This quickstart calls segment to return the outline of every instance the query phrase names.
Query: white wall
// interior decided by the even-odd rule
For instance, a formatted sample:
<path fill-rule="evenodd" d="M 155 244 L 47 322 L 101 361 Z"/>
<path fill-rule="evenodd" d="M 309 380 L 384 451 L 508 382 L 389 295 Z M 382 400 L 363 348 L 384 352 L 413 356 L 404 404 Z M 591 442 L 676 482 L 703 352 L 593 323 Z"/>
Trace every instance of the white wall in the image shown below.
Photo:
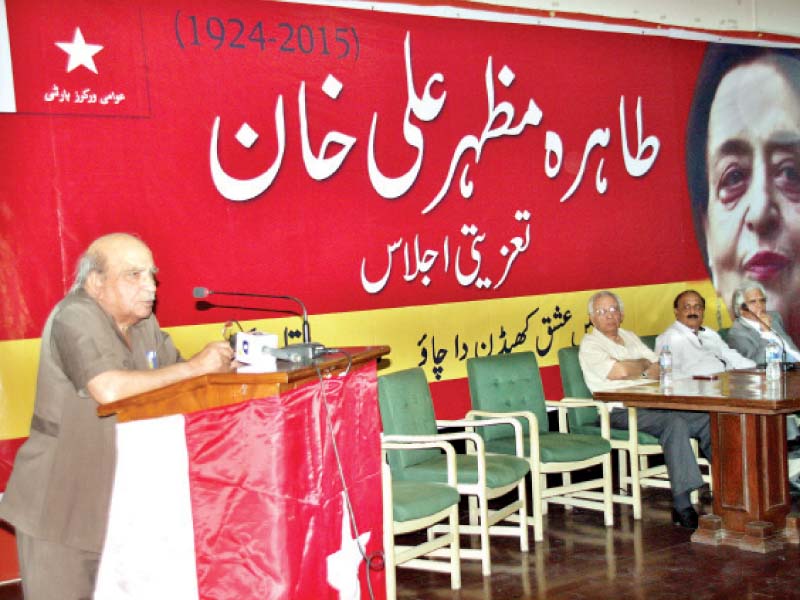
<path fill-rule="evenodd" d="M 800 37 L 800 0 L 663 0 L 659 2 L 654 0 L 479 0 L 483 3 L 553 11 L 557 13 L 569 12 L 629 19 L 638 19 L 659 24 L 718 30 L 743 31 L 755 31 Z"/>

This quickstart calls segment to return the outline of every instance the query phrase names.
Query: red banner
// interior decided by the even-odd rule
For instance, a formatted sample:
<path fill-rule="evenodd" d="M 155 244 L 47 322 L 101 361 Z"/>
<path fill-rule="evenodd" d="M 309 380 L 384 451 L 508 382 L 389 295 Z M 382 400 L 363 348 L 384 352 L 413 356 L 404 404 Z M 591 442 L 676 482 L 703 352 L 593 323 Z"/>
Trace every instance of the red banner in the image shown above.
<path fill-rule="evenodd" d="M 683 165 L 684 127 L 704 43 L 658 37 L 254 1 L 124 2 L 75 2 L 66 7 L 55 0 L 6 0 L 17 113 L 0 116 L 1 198 L 3 319 L 0 338 L 36 337 L 47 313 L 68 287 L 76 258 L 92 238 L 115 229 L 138 232 L 152 247 L 160 270 L 158 317 L 165 326 L 225 320 L 225 311 L 197 312 L 191 293 L 193 286 L 289 293 L 304 299 L 312 314 L 527 295 L 698 278 L 706 275 L 693 236 Z"/>

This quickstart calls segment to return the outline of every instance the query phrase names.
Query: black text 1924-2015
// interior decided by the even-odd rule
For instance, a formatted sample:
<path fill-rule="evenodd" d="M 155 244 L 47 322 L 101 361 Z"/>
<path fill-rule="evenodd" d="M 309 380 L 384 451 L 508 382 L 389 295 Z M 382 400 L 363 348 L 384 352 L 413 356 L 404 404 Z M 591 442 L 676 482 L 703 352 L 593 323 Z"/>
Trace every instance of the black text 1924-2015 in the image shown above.
<path fill-rule="evenodd" d="M 359 39 L 355 27 L 315 25 L 280 22 L 270 25 L 260 20 L 248 22 L 239 18 L 225 18 L 217 16 L 201 16 L 182 13 L 180 10 L 176 12 L 174 26 L 176 41 L 181 49 L 202 48 L 210 48 L 216 51 L 228 49 L 236 51 L 255 50 L 262 52 L 271 49 L 284 53 L 316 54 L 341 60 L 348 59 L 357 60 L 359 53 Z"/>

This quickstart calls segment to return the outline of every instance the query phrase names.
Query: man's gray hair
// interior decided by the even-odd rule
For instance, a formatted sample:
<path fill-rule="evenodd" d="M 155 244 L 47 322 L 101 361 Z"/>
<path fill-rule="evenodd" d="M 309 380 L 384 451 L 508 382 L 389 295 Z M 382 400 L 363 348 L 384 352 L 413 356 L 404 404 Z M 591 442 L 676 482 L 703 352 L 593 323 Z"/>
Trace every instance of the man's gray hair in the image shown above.
<path fill-rule="evenodd" d="M 736 289 L 733 294 L 732 301 L 733 309 L 736 317 L 741 317 L 741 305 L 746 304 L 745 299 L 746 293 L 753 290 L 759 290 L 764 296 L 766 299 L 766 291 L 763 285 L 758 282 L 750 280 L 744 280 Z"/>
<path fill-rule="evenodd" d="M 105 272 L 107 265 L 107 259 L 103 254 L 90 247 L 79 259 L 76 266 L 75 277 L 70 291 L 75 291 L 84 288 L 89 275 L 93 272 L 97 272 L 101 274 Z"/>
<path fill-rule="evenodd" d="M 94 240 L 79 259 L 76 266 L 75 278 L 70 291 L 75 291 L 84 288 L 91 273 L 96 272 L 101 275 L 105 274 L 109 265 L 108 251 L 109 253 L 109 245 L 113 245 L 121 240 L 134 240 L 144 245 L 139 236 L 135 234 L 122 232 L 117 232 L 104 235 Z"/>
<path fill-rule="evenodd" d="M 620 312 L 624 313 L 624 305 L 622 299 L 615 293 L 608 290 L 603 290 L 598 292 L 597 292 L 591 296 L 588 302 L 588 313 L 590 316 L 594 314 L 594 304 L 596 300 L 602 297 L 612 297 L 616 302 L 620 310 Z"/>

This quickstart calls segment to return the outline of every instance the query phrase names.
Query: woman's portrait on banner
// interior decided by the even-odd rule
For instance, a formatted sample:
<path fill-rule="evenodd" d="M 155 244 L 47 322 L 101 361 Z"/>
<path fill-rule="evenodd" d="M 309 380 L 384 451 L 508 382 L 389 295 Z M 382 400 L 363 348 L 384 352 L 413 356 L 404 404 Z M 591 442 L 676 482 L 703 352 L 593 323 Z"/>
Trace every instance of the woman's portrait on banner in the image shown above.
<path fill-rule="evenodd" d="M 700 70 L 688 123 L 686 162 L 696 237 L 717 293 L 733 315 L 732 298 L 736 287 L 746 278 L 761 283 L 766 290 L 771 309 L 780 313 L 789 333 L 795 340 L 800 339 L 800 194 L 800 50 L 725 44 L 710 44 Z"/>

